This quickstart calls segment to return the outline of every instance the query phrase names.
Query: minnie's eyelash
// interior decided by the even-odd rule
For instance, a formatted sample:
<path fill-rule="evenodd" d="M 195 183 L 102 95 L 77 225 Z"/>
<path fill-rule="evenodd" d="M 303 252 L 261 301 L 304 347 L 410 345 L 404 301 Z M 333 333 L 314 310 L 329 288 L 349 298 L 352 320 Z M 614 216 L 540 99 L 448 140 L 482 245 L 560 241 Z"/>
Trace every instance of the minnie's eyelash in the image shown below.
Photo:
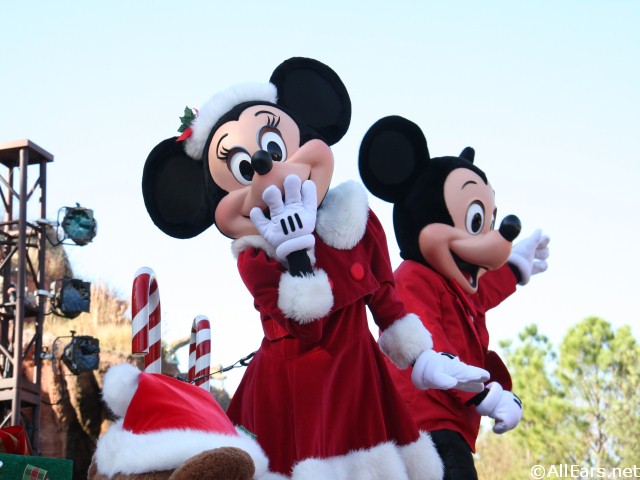
<path fill-rule="evenodd" d="M 277 129 L 280 122 L 280 117 L 275 115 L 269 115 L 267 118 L 266 128 L 270 128 Z M 217 157 L 221 160 L 226 162 L 228 159 L 230 150 L 224 147 L 225 146 L 220 146 L 220 150 L 217 154 Z"/>
<path fill-rule="evenodd" d="M 221 147 L 221 151 L 218 154 L 218 158 L 223 161 L 227 161 L 228 159 L 229 150 L 227 148 L 223 147 Z"/>
<path fill-rule="evenodd" d="M 265 126 L 272 128 L 277 128 L 280 122 L 280 117 L 278 117 L 274 115 L 275 116 L 269 116 L 268 118 L 267 125 Z"/>

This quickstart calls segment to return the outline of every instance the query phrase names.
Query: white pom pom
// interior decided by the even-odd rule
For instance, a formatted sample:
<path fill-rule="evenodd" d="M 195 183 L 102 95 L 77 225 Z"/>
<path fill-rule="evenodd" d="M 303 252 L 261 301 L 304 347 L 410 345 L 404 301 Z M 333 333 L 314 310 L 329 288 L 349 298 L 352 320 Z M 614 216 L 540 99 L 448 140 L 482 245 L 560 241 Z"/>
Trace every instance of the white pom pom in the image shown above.
<path fill-rule="evenodd" d="M 128 407 L 138 387 L 140 370 L 128 363 L 125 363 L 109 368 L 104 377 L 102 397 L 105 402 L 114 414 L 119 417 L 124 417 Z"/>

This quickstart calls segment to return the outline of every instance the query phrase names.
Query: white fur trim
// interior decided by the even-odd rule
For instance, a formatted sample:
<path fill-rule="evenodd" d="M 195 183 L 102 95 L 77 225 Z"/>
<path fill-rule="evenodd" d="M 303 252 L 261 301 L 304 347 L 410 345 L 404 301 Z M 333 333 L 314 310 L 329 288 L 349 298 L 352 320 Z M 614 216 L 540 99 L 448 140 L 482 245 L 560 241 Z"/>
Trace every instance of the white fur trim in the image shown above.
<path fill-rule="evenodd" d="M 363 186 L 355 181 L 347 181 L 328 191 L 317 213 L 316 226 L 316 232 L 327 245 L 339 249 L 352 249 L 365 235 L 369 212 L 369 207 L 367 194 Z M 236 259 L 240 253 L 248 248 L 256 248 L 264 250 L 270 258 L 276 258 L 275 250 L 261 235 L 249 235 L 237 239 L 232 242 L 232 253 Z M 312 249 L 309 253 L 312 265 L 315 264 L 315 256 Z"/>
<path fill-rule="evenodd" d="M 433 347 L 433 342 L 430 333 L 415 314 L 411 313 L 396 321 L 383 331 L 378 341 L 380 348 L 390 359 L 395 365 L 402 369 L 406 368 L 415 361 L 422 352 Z"/>
<path fill-rule="evenodd" d="M 276 258 L 275 249 L 260 235 L 248 235 L 234 240 L 231 245 L 233 257 L 237 259 L 241 252 L 249 248 L 255 248 L 264 250 L 269 257 Z"/>
<path fill-rule="evenodd" d="M 262 475 L 255 475 L 255 480 L 290 480 L 290 477 L 280 474 L 272 472 L 267 472 Z"/>
<path fill-rule="evenodd" d="M 326 316 L 333 306 L 333 296 L 328 276 L 324 270 L 314 270 L 314 275 L 294 276 L 287 272 L 281 275 L 279 286 L 278 306 L 285 316 L 302 324 L 306 324 Z"/>
<path fill-rule="evenodd" d="M 332 457 L 324 459 L 314 458 L 306 459 L 294 466 L 292 473 L 292 480 L 351 480 L 355 479 L 378 480 L 408 480 L 405 466 L 398 449 L 393 443 L 387 442 L 378 445 L 370 449 L 353 451 L 345 455 Z"/>
<path fill-rule="evenodd" d="M 124 417 L 130 403 L 138 387 L 140 370 L 131 364 L 125 363 L 110 367 L 104 375 L 102 396 L 105 403 L 117 417 Z"/>
<path fill-rule="evenodd" d="M 222 116 L 236 106 L 242 103 L 250 101 L 263 101 L 271 103 L 277 103 L 277 90 L 274 84 L 268 83 L 252 83 L 246 84 L 235 85 L 215 95 L 198 110 L 197 116 L 191 125 L 192 130 L 192 134 L 185 142 L 185 151 L 188 155 L 197 160 L 201 159 L 204 152 L 204 148 L 213 127 Z"/>
<path fill-rule="evenodd" d="M 355 181 L 347 181 L 328 191 L 317 213 L 316 231 L 325 243 L 335 248 L 345 250 L 353 248 L 364 236 L 368 219 L 369 207 L 367 194 L 363 186 Z"/>
<path fill-rule="evenodd" d="M 337 456 L 324 459 L 314 458 L 303 460 L 294 466 L 291 480 L 351 480 L 355 479 L 378 480 L 442 480 L 444 472 L 443 465 L 429 434 L 421 431 L 420 437 L 413 443 L 403 446 L 397 446 L 389 442 L 380 444 L 370 449 L 354 451 L 342 456 Z"/>
<path fill-rule="evenodd" d="M 122 428 L 123 421 L 119 420 L 99 439 L 95 454 L 96 465 L 99 473 L 110 477 L 118 473 L 126 474 L 136 474 L 154 471 L 173 470 L 190 458 L 206 450 L 228 446 L 240 448 L 251 456 L 255 464 L 256 478 L 267 473 L 268 467 L 268 459 L 256 441 L 241 431 L 235 436 L 188 430 L 171 429 L 143 434 L 135 434 Z"/>
<path fill-rule="evenodd" d="M 249 248 L 256 248 L 265 251 L 268 257 L 277 259 L 276 253 L 276 249 L 271 245 L 260 235 L 248 235 L 243 237 L 233 240 L 231 247 L 233 256 L 237 259 L 241 252 Z M 306 251 L 310 259 L 311 265 L 315 265 L 315 252 L 313 248 Z M 288 261 L 281 261 L 286 268 L 288 268 Z"/>
<path fill-rule="evenodd" d="M 425 432 L 421 432 L 420 438 L 411 444 L 399 447 L 400 453 L 403 459 L 410 480 L 442 480 L 444 473 L 444 469 L 441 458 L 437 451 L 429 433 Z"/>

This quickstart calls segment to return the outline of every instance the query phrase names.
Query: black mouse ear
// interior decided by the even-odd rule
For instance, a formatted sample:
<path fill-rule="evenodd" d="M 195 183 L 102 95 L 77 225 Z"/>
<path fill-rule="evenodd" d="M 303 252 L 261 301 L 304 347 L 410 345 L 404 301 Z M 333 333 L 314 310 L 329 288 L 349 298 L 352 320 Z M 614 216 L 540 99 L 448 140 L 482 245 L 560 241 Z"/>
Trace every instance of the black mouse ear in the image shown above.
<path fill-rule="evenodd" d="M 214 208 L 208 200 L 202 162 L 194 160 L 185 154 L 182 142 L 176 142 L 177 137 L 173 137 L 158 144 L 150 153 L 145 163 L 142 179 L 142 190 L 146 208 L 153 222 L 165 233 L 173 237 L 182 239 L 191 238 L 201 233 L 214 223 Z"/>
<path fill-rule="evenodd" d="M 475 155 L 475 150 L 471 147 L 465 147 L 461 153 L 460 152 L 459 158 L 462 158 L 467 160 L 472 163 L 473 163 Z"/>
<path fill-rule="evenodd" d="M 338 142 L 348 130 L 351 116 L 351 104 L 349 95 L 345 86 L 337 74 L 328 66 L 316 60 L 302 57 L 295 57 L 287 60 L 277 67 L 271 77 L 270 82 L 276 86 L 278 93 L 278 104 L 282 106 L 294 114 L 297 119 L 316 130 L 327 144 L 332 145 Z"/>
<path fill-rule="evenodd" d="M 428 164 L 430 159 L 426 140 L 420 128 L 414 123 L 400 116 L 389 116 L 379 120 L 367 131 L 360 146 L 359 159 L 359 170 L 363 182 L 372 194 L 386 201 L 395 203 L 406 195 L 419 174 Z"/>

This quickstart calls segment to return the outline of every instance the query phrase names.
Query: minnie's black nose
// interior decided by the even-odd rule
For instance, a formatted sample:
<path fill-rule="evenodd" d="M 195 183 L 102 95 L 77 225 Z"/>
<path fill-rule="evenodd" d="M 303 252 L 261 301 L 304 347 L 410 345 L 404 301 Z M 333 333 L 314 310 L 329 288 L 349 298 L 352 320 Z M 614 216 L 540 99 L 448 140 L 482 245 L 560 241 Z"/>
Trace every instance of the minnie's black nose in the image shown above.
<path fill-rule="evenodd" d="M 271 157 L 268 151 L 262 150 L 257 150 L 253 155 L 251 161 L 252 166 L 255 172 L 259 175 L 265 175 L 271 171 L 273 164 Z"/>

